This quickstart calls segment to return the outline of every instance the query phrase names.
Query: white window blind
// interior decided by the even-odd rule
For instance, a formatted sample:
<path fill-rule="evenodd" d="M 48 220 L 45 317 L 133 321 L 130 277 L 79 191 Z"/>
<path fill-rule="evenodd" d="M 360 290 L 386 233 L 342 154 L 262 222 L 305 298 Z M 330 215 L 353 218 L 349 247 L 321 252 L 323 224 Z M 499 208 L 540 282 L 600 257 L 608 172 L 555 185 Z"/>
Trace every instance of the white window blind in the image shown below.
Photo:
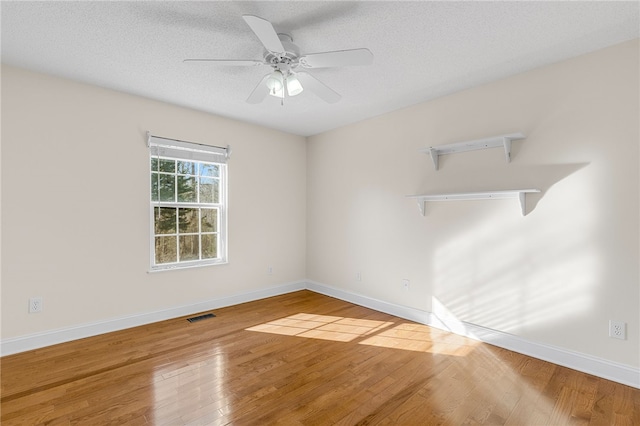
<path fill-rule="evenodd" d="M 203 161 L 221 163 L 226 163 L 230 153 L 230 146 L 224 147 L 206 145 L 202 144 L 155 136 L 148 133 L 147 145 L 150 149 L 152 156 L 164 156 L 188 160 Z"/>

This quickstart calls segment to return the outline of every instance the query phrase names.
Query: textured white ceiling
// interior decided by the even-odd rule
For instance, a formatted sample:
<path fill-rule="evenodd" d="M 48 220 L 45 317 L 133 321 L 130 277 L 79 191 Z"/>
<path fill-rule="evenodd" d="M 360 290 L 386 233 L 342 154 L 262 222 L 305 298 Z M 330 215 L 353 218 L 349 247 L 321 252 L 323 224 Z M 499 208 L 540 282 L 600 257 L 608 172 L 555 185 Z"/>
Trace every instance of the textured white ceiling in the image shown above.
<path fill-rule="evenodd" d="M 305 136 L 316 134 L 351 123 L 638 37 L 640 25 L 640 2 L 315 2 L 311 1 L 263 2 L 57 2 L 17 2 L 1 1 L 2 62 L 8 64 L 160 100 Z M 290 34 L 303 53 L 367 47 L 376 56 L 372 66 L 309 70 L 312 74 L 343 96 L 337 104 L 328 104 L 307 91 L 280 104 L 279 100 L 269 96 L 262 104 L 250 105 L 244 101 L 269 67 L 223 67 L 205 63 L 182 63 L 185 58 L 261 59 L 262 45 L 241 17 L 244 13 L 256 15 L 271 21 L 277 31 Z"/>

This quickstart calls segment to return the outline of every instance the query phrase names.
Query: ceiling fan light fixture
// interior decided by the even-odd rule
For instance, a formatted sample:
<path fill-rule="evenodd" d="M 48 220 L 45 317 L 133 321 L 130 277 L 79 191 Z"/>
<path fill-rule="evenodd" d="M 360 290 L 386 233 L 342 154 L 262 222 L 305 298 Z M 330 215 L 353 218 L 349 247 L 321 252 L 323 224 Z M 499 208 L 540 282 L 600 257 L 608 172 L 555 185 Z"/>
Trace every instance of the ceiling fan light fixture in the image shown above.
<path fill-rule="evenodd" d="M 284 87 L 284 77 L 281 71 L 275 70 L 266 81 L 266 84 L 269 90 L 269 94 L 274 95 L 272 96 L 277 96 L 277 93 L 282 91 Z"/>
<path fill-rule="evenodd" d="M 304 90 L 303 87 L 300 82 L 296 76 L 292 74 L 288 76 L 286 80 L 287 92 L 289 96 L 295 96 L 299 94 Z"/>
<path fill-rule="evenodd" d="M 269 91 L 269 95 L 281 99 L 284 97 L 284 88 L 279 89 L 281 90 L 271 90 Z"/>

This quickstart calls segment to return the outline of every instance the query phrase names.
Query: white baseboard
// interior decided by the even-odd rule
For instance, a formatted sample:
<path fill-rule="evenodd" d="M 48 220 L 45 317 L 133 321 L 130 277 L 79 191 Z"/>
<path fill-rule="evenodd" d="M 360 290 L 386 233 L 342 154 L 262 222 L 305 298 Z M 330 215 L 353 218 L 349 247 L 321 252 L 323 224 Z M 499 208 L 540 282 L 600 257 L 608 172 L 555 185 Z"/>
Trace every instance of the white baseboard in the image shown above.
<path fill-rule="evenodd" d="M 521 337 L 498 331 L 467 323 L 463 323 L 467 331 L 465 336 L 506 349 L 566 367 L 640 389 L 640 369 L 578 352 L 538 342 L 530 341 Z M 448 330 L 446 326 L 441 328 Z"/>
<path fill-rule="evenodd" d="M 307 289 L 319 293 L 396 316 L 448 331 L 529 356 L 636 388 L 640 388 L 640 369 L 573 351 L 525 339 L 511 334 L 448 318 L 438 316 L 433 313 L 390 303 L 342 290 L 313 281 L 307 280 Z"/>
<path fill-rule="evenodd" d="M 278 286 L 246 293 L 238 294 L 158 311 L 139 314 L 13 338 L 0 340 L 0 354 L 3 356 L 142 325 L 266 298 L 305 289 L 409 320 L 445 330 L 516 352 L 640 389 L 640 369 L 557 347 L 527 340 L 517 336 L 440 316 L 430 312 L 391 303 L 354 293 L 309 280 L 289 283 Z"/>
<path fill-rule="evenodd" d="M 2 339 L 0 343 L 0 355 L 3 356 L 27 351 L 79 339 L 147 324 L 220 308 L 239 304 L 306 289 L 306 285 L 304 281 L 285 284 L 265 289 L 213 299 L 192 304 L 179 306 L 163 310 L 144 313 L 121 317 L 108 320 L 95 322 L 12 338 Z"/>
<path fill-rule="evenodd" d="M 428 312 L 404 306 L 382 301 L 365 296 L 349 292 L 313 281 L 307 280 L 307 284 L 306 288 L 317 293 L 325 295 L 382 312 L 402 318 L 424 324 L 429 324 L 432 320 L 432 314 Z"/>

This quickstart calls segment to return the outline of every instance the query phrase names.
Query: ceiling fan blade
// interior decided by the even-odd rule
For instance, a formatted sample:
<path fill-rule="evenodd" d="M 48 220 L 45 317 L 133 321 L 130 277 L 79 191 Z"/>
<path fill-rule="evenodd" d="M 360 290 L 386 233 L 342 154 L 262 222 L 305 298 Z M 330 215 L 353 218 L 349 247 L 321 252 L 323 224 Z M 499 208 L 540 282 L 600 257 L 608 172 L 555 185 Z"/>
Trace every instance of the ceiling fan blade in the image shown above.
<path fill-rule="evenodd" d="M 267 50 L 275 54 L 285 54 L 285 49 L 272 24 L 268 21 L 262 18 L 251 15 L 243 15 L 243 18 Z"/>
<path fill-rule="evenodd" d="M 267 79 L 269 78 L 271 74 L 268 74 L 263 77 L 258 85 L 254 89 L 245 102 L 252 104 L 257 104 L 263 101 L 268 94 L 269 93 L 269 89 L 266 84 Z"/>
<path fill-rule="evenodd" d="M 183 62 L 205 62 L 212 63 L 216 65 L 235 66 L 254 66 L 263 65 L 265 61 L 251 60 L 236 60 L 214 59 L 184 59 Z"/>
<path fill-rule="evenodd" d="M 330 88 L 313 76 L 305 72 L 299 72 L 295 74 L 302 84 L 305 89 L 310 91 L 314 93 L 319 97 L 329 103 L 333 103 L 337 102 L 341 99 L 341 95 L 336 92 Z"/>
<path fill-rule="evenodd" d="M 347 66 L 370 65 L 373 61 L 373 55 L 367 48 L 359 48 L 359 49 L 343 50 L 303 55 L 299 59 L 300 65 L 305 68 L 314 68 L 337 67 Z"/>

